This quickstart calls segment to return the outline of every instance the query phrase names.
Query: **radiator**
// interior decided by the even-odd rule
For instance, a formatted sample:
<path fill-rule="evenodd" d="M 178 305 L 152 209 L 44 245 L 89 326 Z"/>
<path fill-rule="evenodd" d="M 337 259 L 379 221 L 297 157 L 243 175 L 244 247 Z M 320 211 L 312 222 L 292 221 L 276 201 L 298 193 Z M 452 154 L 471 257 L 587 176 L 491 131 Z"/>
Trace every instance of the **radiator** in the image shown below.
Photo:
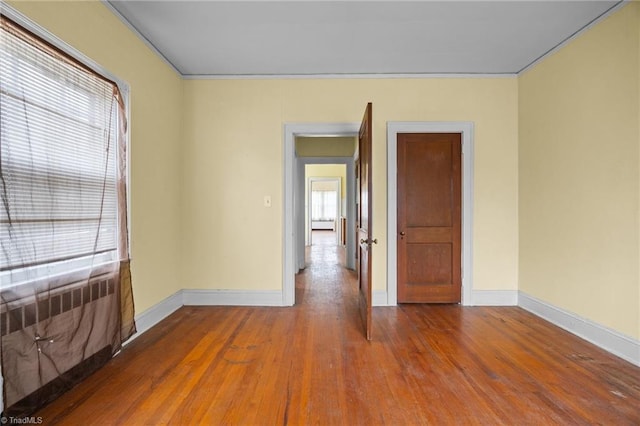
<path fill-rule="evenodd" d="M 112 275 L 93 278 L 87 283 L 66 285 L 39 296 L 37 301 L 34 295 L 3 303 L 0 309 L 0 332 L 2 336 L 2 352 L 4 365 L 5 409 L 20 411 L 21 406 L 31 404 L 30 399 L 40 399 L 47 394 L 46 386 L 58 380 L 67 373 L 77 375 L 73 370 L 98 353 L 103 359 L 107 349 L 111 351 L 114 336 L 119 332 L 118 321 L 104 321 L 103 318 L 117 318 L 119 313 L 119 302 L 116 289 L 116 278 Z M 64 382 L 68 385 L 69 380 L 64 378 Z"/>
<path fill-rule="evenodd" d="M 324 220 L 320 221 L 312 221 L 312 222 L 311 226 L 313 230 L 330 230 L 335 231 L 335 220 Z"/>

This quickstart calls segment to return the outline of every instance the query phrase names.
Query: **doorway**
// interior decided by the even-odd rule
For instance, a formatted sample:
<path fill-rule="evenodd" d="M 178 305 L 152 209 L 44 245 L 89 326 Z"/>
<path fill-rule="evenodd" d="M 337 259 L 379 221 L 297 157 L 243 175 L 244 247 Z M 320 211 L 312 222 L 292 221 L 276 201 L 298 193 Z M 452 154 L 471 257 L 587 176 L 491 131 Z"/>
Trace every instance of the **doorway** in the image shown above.
<path fill-rule="evenodd" d="M 346 186 L 346 164 L 306 164 L 305 169 L 305 180 L 306 184 L 305 203 L 305 245 L 310 246 L 315 244 L 317 237 L 321 238 L 323 245 L 333 245 L 341 247 L 346 246 L 346 205 L 347 201 Z"/>
<path fill-rule="evenodd" d="M 354 157 L 323 157 L 319 156 L 303 157 L 297 157 L 295 149 L 295 143 L 296 137 L 304 136 L 313 137 L 356 137 L 361 123 L 313 123 L 311 124 L 285 124 L 284 133 L 284 251 L 283 274 L 283 305 L 290 306 L 295 305 L 295 274 L 304 268 L 305 250 L 305 225 L 304 202 L 305 197 L 304 170 L 306 164 L 344 164 L 346 168 L 346 194 L 355 194 Z M 348 269 L 353 269 L 355 264 L 355 234 L 349 231 L 346 237 L 345 254 L 345 263 Z M 347 229 L 354 229 L 355 223 L 355 197 L 347 197 L 345 218 Z"/>
<path fill-rule="evenodd" d="M 369 253 L 372 244 L 377 244 L 377 240 L 368 234 L 372 229 L 372 212 L 369 200 L 373 198 L 372 185 L 372 103 L 368 102 L 361 123 L 313 124 L 284 124 L 284 223 L 283 302 L 283 306 L 292 306 L 295 302 L 296 293 L 295 282 L 295 272 L 302 266 L 301 261 L 304 257 L 304 252 L 300 253 L 304 246 L 301 239 L 304 222 L 299 201 L 303 196 L 299 179 L 303 172 L 304 161 L 296 155 L 296 136 L 326 136 L 330 135 L 357 136 L 358 145 L 352 158 L 346 156 L 348 192 L 356 195 L 354 165 L 359 163 L 359 208 L 357 232 L 348 232 L 346 237 L 347 249 L 346 263 L 350 268 L 355 261 L 355 250 L 349 250 L 355 246 L 356 236 L 359 240 L 358 249 L 358 303 L 361 313 L 365 313 L 363 324 L 367 340 L 371 340 L 372 296 L 371 275 L 372 265 Z M 346 224 L 347 228 L 356 231 L 355 212 L 355 197 L 348 197 Z"/>

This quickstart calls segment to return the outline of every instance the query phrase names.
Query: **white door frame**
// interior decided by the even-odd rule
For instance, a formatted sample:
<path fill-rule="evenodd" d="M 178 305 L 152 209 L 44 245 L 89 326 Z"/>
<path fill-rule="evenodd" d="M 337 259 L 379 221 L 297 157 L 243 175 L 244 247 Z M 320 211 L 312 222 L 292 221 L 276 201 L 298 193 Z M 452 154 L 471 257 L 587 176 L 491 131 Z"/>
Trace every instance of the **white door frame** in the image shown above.
<path fill-rule="evenodd" d="M 292 306 L 295 302 L 295 274 L 298 269 L 296 259 L 301 239 L 304 248 L 304 228 L 301 234 L 302 238 L 294 239 L 296 235 L 295 228 L 300 223 L 304 224 L 304 216 L 300 217 L 300 212 L 295 207 L 294 200 L 297 198 L 294 193 L 299 193 L 301 186 L 297 178 L 300 174 L 300 169 L 304 170 L 304 162 L 309 161 L 321 161 L 327 164 L 340 164 L 344 157 L 328 158 L 305 158 L 297 159 L 295 153 L 295 136 L 355 136 L 359 134 L 360 123 L 285 123 L 283 131 L 283 142 L 284 170 L 283 183 L 284 187 L 283 208 L 284 213 L 283 218 L 283 289 L 282 293 L 283 301 L 283 306 Z M 356 189 L 349 189 L 349 177 L 353 169 L 353 159 L 349 157 L 350 163 L 347 163 L 347 197 Z M 302 198 L 304 201 L 304 187 L 302 187 Z"/>
<path fill-rule="evenodd" d="M 397 229 L 397 134 L 402 133 L 462 133 L 462 159 L 463 165 L 462 176 L 463 180 L 462 197 L 462 305 L 472 305 L 473 277 L 473 235 L 472 231 L 473 219 L 473 183 L 474 157 L 473 136 L 474 126 L 473 122 L 387 122 L 387 163 L 388 179 L 387 186 L 388 196 L 387 249 L 387 304 L 392 306 L 397 305 L 397 241 L 396 237 Z"/>

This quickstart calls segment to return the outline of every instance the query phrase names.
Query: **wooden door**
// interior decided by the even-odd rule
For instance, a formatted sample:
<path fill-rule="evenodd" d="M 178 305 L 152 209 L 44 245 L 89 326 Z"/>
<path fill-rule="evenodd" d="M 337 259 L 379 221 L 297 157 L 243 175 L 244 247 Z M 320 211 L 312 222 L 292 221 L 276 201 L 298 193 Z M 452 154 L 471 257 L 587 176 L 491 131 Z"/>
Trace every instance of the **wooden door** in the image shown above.
<path fill-rule="evenodd" d="M 398 154 L 397 181 L 398 211 L 397 252 L 398 303 L 460 303 L 461 296 L 461 134 L 398 134 L 397 145 Z"/>
<path fill-rule="evenodd" d="M 371 165 L 372 139 L 372 104 L 368 102 L 359 133 L 359 151 L 357 169 L 359 173 L 359 204 L 358 253 L 359 306 L 367 340 L 371 340 L 372 332 L 372 298 L 371 275 L 372 268 L 371 259 L 371 246 L 378 242 L 372 238 L 372 169 Z"/>

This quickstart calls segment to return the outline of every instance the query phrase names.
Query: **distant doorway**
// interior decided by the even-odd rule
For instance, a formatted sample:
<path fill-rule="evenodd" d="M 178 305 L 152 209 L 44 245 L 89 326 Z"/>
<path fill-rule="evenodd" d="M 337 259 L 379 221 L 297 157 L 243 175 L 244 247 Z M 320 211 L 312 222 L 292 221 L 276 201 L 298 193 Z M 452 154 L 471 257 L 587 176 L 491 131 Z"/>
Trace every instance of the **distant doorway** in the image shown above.
<path fill-rule="evenodd" d="M 319 234 L 313 231 L 329 231 L 334 238 L 334 245 L 345 246 L 347 242 L 339 237 L 345 233 L 346 221 L 346 213 L 347 193 L 342 189 L 346 176 L 346 164 L 306 164 L 305 169 L 306 186 L 305 203 L 305 246 L 315 245 L 314 236 Z M 325 232 L 320 234 L 327 235 Z"/>
<path fill-rule="evenodd" d="M 336 239 L 340 238 L 340 227 L 345 229 L 344 245 L 345 249 L 345 265 L 347 269 L 355 269 L 355 232 L 345 232 L 355 228 L 355 188 L 354 161 L 353 157 L 301 157 L 295 156 L 295 168 L 293 213 L 294 219 L 292 225 L 294 248 L 294 275 L 303 270 L 307 267 L 305 248 L 312 244 L 312 227 L 316 228 L 321 226 L 337 232 Z M 312 215 L 311 188 L 310 181 L 336 177 L 340 176 L 339 202 L 337 202 L 340 212 L 336 216 L 335 225 L 331 219 L 326 223 L 311 223 Z M 340 169 L 345 172 L 339 172 L 335 170 Z M 327 172 L 326 168 L 332 169 Z"/>

